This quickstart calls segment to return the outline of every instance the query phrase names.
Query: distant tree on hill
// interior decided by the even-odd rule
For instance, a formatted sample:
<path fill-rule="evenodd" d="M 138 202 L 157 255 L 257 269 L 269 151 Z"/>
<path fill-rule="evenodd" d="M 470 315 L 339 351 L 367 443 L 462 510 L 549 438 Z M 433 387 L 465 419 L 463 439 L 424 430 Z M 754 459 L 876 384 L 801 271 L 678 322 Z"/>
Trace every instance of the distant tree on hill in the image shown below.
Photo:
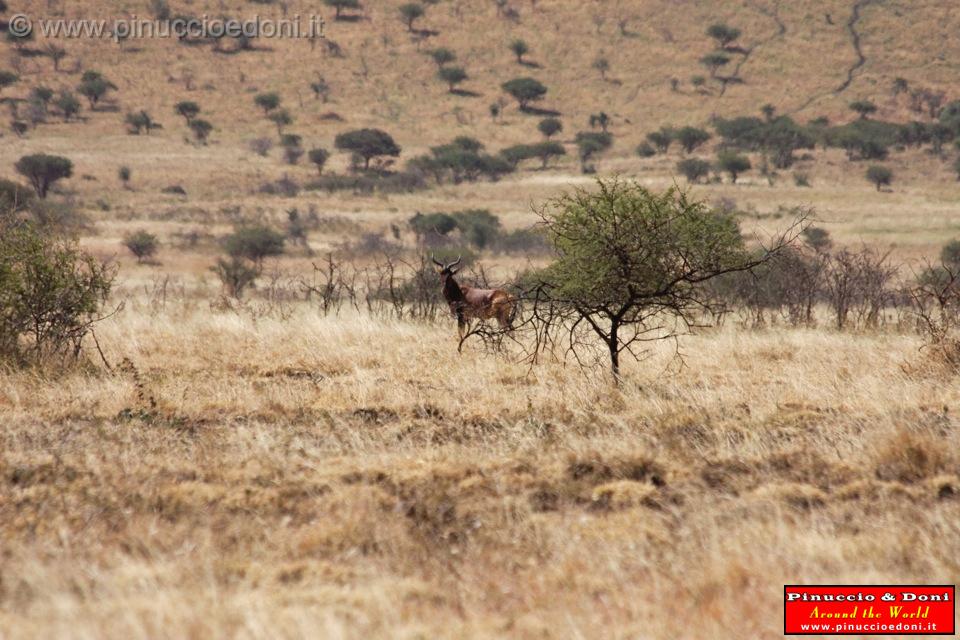
<path fill-rule="evenodd" d="M 277 127 L 278 135 L 282 135 L 283 129 L 293 123 L 293 118 L 287 109 L 281 109 L 272 112 L 268 115 L 268 119 Z"/>
<path fill-rule="evenodd" d="M 704 130 L 695 127 L 687 126 L 676 131 L 675 138 L 680 144 L 685 153 L 691 153 L 697 148 L 701 146 L 711 138 L 711 134 Z"/>
<path fill-rule="evenodd" d="M 578 132 L 575 138 L 581 163 L 581 169 L 583 173 L 589 173 L 593 172 L 593 167 L 587 163 L 596 155 L 608 149 L 612 146 L 613 138 L 609 133 L 601 132 Z"/>
<path fill-rule="evenodd" d="M 606 81 L 607 78 L 606 75 L 610 68 L 609 60 L 605 57 L 601 56 L 593 61 L 592 66 L 595 70 L 599 71 L 603 80 Z"/>
<path fill-rule="evenodd" d="M 278 108 L 281 102 L 280 96 L 276 93 L 259 93 L 254 98 L 255 105 L 263 110 L 265 115 Z"/>
<path fill-rule="evenodd" d="M 871 115 L 877 111 L 877 106 L 872 102 L 868 100 L 860 100 L 853 102 L 849 105 L 850 109 L 856 112 L 861 119 L 867 119 L 869 115 Z"/>
<path fill-rule="evenodd" d="M 66 49 L 54 43 L 48 43 L 45 48 L 44 53 L 53 61 L 54 71 L 59 71 L 59 64 L 67 55 Z"/>
<path fill-rule="evenodd" d="M 660 153 L 666 153 L 674 139 L 674 134 L 673 130 L 663 126 L 660 130 L 647 134 L 646 139 L 655 146 Z"/>
<path fill-rule="evenodd" d="M 414 22 L 425 14 L 425 9 L 420 3 L 413 2 L 400 5 L 399 10 L 401 17 L 406 24 L 408 31 L 414 31 L 413 26 Z"/>
<path fill-rule="evenodd" d="M 190 122 L 199 114 L 201 110 L 199 106 L 196 102 L 188 101 L 181 101 L 175 105 L 174 109 L 177 114 L 185 119 L 187 125 L 189 126 Z"/>
<path fill-rule="evenodd" d="M 776 113 L 776 107 L 773 105 L 768 103 L 761 107 L 761 112 L 767 122 L 772 122 Z"/>
<path fill-rule="evenodd" d="M 129 183 L 132 177 L 132 173 L 131 169 L 127 166 L 121 166 L 118 170 L 118 177 L 126 189 L 129 187 Z"/>
<path fill-rule="evenodd" d="M 335 20 L 340 20 L 342 17 L 342 12 L 344 9 L 357 10 L 361 8 L 360 0 L 324 0 L 324 4 L 335 9 Z"/>
<path fill-rule="evenodd" d="M 503 90 L 517 100 L 519 108 L 523 110 L 527 109 L 530 102 L 540 100 L 547 92 L 547 87 L 537 80 L 529 77 L 522 77 L 510 80 L 502 85 Z"/>
<path fill-rule="evenodd" d="M 28 179 L 40 199 L 46 198 L 49 189 L 57 181 L 72 176 L 73 166 L 71 161 L 64 157 L 44 154 L 40 153 L 21 157 L 15 164 L 15 170 L 21 175 Z"/>
<path fill-rule="evenodd" d="M 872 165 L 867 168 L 866 176 L 867 180 L 875 185 L 877 191 L 881 191 L 882 187 L 891 185 L 894 177 L 893 171 L 885 166 L 879 165 Z"/>
<path fill-rule="evenodd" d="M 128 131 L 133 134 L 138 135 L 142 132 L 149 134 L 151 130 L 161 128 L 163 126 L 154 121 L 147 111 L 142 110 L 138 112 L 131 112 L 126 115 L 125 122 L 128 127 Z"/>
<path fill-rule="evenodd" d="M 677 163 L 676 167 L 677 171 L 684 175 L 690 183 L 696 183 L 709 175 L 711 168 L 711 164 L 705 160 L 697 158 L 687 158 Z"/>
<path fill-rule="evenodd" d="M 443 81 L 447 83 L 449 87 L 449 92 L 453 93 L 457 85 L 461 83 L 468 78 L 466 71 L 461 67 L 449 67 L 445 66 L 440 68 L 438 71 L 438 77 Z"/>
<path fill-rule="evenodd" d="M 643 142 L 638 145 L 635 150 L 638 156 L 642 158 L 648 158 L 656 155 L 656 150 L 651 144 L 647 142 Z"/>
<path fill-rule="evenodd" d="M 599 114 L 591 114 L 589 118 L 589 125 L 591 128 L 600 127 L 603 132 L 607 132 L 610 121 L 609 117 L 606 113 L 601 111 Z"/>
<path fill-rule="evenodd" d="M 719 154 L 717 164 L 719 169 L 727 173 L 731 177 L 731 182 L 735 184 L 740 174 L 750 170 L 752 167 L 750 160 L 745 156 L 729 151 L 724 151 Z"/>
<path fill-rule="evenodd" d="M 0 92 L 18 82 L 20 78 L 18 75 L 12 72 L 4 70 L 0 70 Z"/>
<path fill-rule="evenodd" d="M 82 75 L 81 81 L 77 88 L 78 93 L 79 93 L 88 99 L 91 110 L 95 110 L 96 106 L 106 95 L 109 91 L 118 89 L 115 85 L 98 72 L 92 71 L 88 71 Z"/>
<path fill-rule="evenodd" d="M 318 174 L 322 175 L 323 169 L 330 155 L 329 151 L 323 148 L 313 148 L 308 153 L 308 160 L 317 167 Z"/>
<path fill-rule="evenodd" d="M 213 129 L 213 125 L 207 121 L 202 119 L 193 119 L 189 126 L 197 141 L 205 145 L 208 138 Z"/>
<path fill-rule="evenodd" d="M 538 130 L 549 140 L 554 135 L 562 131 L 563 127 L 562 123 L 558 118 L 549 117 L 541 120 L 538 124 Z"/>
<path fill-rule="evenodd" d="M 537 157 L 541 160 L 541 168 L 546 169 L 550 160 L 553 158 L 566 155 L 566 151 L 563 145 L 557 142 L 549 141 L 531 145 L 531 152 L 532 156 Z"/>
<path fill-rule="evenodd" d="M 342 151 L 348 151 L 357 155 L 364 160 L 364 170 L 369 169 L 370 160 L 375 157 L 382 156 L 396 157 L 400 155 L 401 149 L 394 141 L 392 137 L 383 130 L 367 128 L 343 133 L 336 136 L 334 144 L 336 148 Z"/>
<path fill-rule="evenodd" d="M 720 69 L 730 63 L 730 57 L 723 53 L 715 52 L 706 55 L 700 58 L 700 63 L 707 68 L 711 76 L 715 78 Z"/>
<path fill-rule="evenodd" d="M 438 67 L 441 68 L 445 65 L 454 62 L 456 59 L 456 54 L 450 49 L 442 47 L 430 50 L 427 53 L 433 60 Z"/>
<path fill-rule="evenodd" d="M 331 87 L 323 77 L 319 77 L 317 81 L 311 83 L 310 86 L 311 90 L 314 94 L 315 98 L 322 99 L 322 103 L 328 103 Z"/>
<path fill-rule="evenodd" d="M 525 41 L 521 39 L 515 39 L 510 44 L 510 49 L 515 55 L 518 64 L 522 64 L 523 60 L 522 59 L 525 54 L 529 52 L 529 47 Z"/>
<path fill-rule="evenodd" d="M 739 29 L 721 23 L 717 23 L 708 27 L 706 34 L 715 40 L 719 48 L 725 49 L 740 37 L 741 33 Z"/>
<path fill-rule="evenodd" d="M 71 118 L 79 113 L 81 105 L 78 99 L 69 91 L 63 89 L 53 103 L 60 111 L 63 116 L 65 122 L 69 122 Z"/>

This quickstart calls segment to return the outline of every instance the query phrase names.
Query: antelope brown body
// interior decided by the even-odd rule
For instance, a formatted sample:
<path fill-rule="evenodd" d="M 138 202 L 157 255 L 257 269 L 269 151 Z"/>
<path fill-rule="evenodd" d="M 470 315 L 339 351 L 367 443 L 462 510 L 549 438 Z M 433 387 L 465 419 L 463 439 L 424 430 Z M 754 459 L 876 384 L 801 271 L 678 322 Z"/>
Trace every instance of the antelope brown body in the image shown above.
<path fill-rule="evenodd" d="M 433 261 L 440 269 L 443 296 L 458 321 L 458 330 L 462 338 L 470 320 L 476 319 L 483 320 L 495 318 L 501 329 L 507 329 L 511 326 L 516 302 L 513 296 L 503 289 L 482 289 L 459 284 L 454 277 L 458 272 L 457 266 L 461 261 L 462 257 L 452 263 L 445 265 L 431 257 Z"/>

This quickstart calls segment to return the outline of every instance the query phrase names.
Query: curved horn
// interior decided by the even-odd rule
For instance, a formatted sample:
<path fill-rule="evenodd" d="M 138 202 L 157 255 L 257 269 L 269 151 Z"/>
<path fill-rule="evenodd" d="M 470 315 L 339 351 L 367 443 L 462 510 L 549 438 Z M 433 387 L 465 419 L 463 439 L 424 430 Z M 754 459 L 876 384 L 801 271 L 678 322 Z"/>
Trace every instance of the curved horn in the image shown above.
<path fill-rule="evenodd" d="M 459 265 L 462 260 L 462 255 L 460 255 L 457 260 L 453 262 L 446 266 L 446 269 L 450 269 L 458 265 Z"/>
<path fill-rule="evenodd" d="M 436 259 L 431 253 L 430 258 L 438 267 L 444 268 L 444 264 Z"/>

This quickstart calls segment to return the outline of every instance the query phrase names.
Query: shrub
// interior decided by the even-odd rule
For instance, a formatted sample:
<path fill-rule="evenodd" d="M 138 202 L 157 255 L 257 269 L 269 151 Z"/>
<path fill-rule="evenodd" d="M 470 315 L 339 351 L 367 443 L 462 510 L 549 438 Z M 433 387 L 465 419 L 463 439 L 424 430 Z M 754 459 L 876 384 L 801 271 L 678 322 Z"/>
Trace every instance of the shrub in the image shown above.
<path fill-rule="evenodd" d="M 127 124 L 129 133 L 138 135 L 142 132 L 148 133 L 154 129 L 162 128 L 162 125 L 153 121 L 152 117 L 144 110 L 135 113 L 131 112 L 126 115 L 125 122 Z"/>
<path fill-rule="evenodd" d="M 242 258 L 252 261 L 260 268 L 265 258 L 280 255 L 284 252 L 284 234 L 271 228 L 261 225 L 242 227 L 224 239 L 224 247 L 229 256 L 236 258 Z"/>
<path fill-rule="evenodd" d="M 79 100 L 70 92 L 65 90 L 61 92 L 53 103 L 60 111 L 66 123 L 73 117 L 79 113 L 81 106 Z"/>
<path fill-rule="evenodd" d="M 266 157 L 269 153 L 273 146 L 273 140 L 269 138 L 257 138 L 250 141 L 249 144 L 250 149 L 262 157 Z"/>
<path fill-rule="evenodd" d="M 293 118 L 287 109 L 279 109 L 270 113 L 267 117 L 277 128 L 278 135 L 282 135 L 284 127 L 291 125 L 293 122 Z"/>
<path fill-rule="evenodd" d="M 716 52 L 708 54 L 700 59 L 700 63 L 707 68 L 712 78 L 716 76 L 719 70 L 730 62 L 730 57 L 722 53 Z"/>
<path fill-rule="evenodd" d="M 486 209 L 474 209 L 455 212 L 453 216 L 456 226 L 460 229 L 463 239 L 478 250 L 482 250 L 493 244 L 500 235 L 501 227 L 499 218 Z"/>
<path fill-rule="evenodd" d="M 608 149 L 612 146 L 613 138 L 609 133 L 603 132 L 579 132 L 575 138 L 580 158 L 582 171 L 586 173 L 592 172 L 592 166 L 587 164 L 595 155 Z"/>
<path fill-rule="evenodd" d="M 35 154 L 21 157 L 15 165 L 16 171 L 28 179 L 35 190 L 38 197 L 42 199 L 46 197 L 51 186 L 56 182 L 72 175 L 73 166 L 70 160 L 63 157 L 44 154 Z"/>
<path fill-rule="evenodd" d="M 247 288 L 253 286 L 259 274 L 258 270 L 248 262 L 239 257 L 231 257 L 230 259 L 218 258 L 217 263 L 210 269 L 218 276 L 228 295 L 238 299 L 242 298 Z"/>
<path fill-rule="evenodd" d="M 351 152 L 361 157 L 364 162 L 364 169 L 369 169 L 369 163 L 372 158 L 380 156 L 389 156 L 396 157 L 400 155 L 401 149 L 394 141 L 390 135 L 381 130 L 368 128 L 341 133 L 336 136 L 334 144 L 337 149 Z"/>
<path fill-rule="evenodd" d="M 98 320 L 111 288 L 113 275 L 109 267 L 80 250 L 75 242 L 56 238 L 40 231 L 30 224 L 8 223 L 0 229 L 0 361 L 16 365 L 47 361 L 52 358 L 75 358 L 80 355 L 83 340 Z"/>
<path fill-rule="evenodd" d="M 866 172 L 866 179 L 875 185 L 877 191 L 880 191 L 883 186 L 888 186 L 892 184 L 894 175 L 892 170 L 882 165 L 870 165 Z"/>
<path fill-rule="evenodd" d="M 520 109 L 524 110 L 528 108 L 530 102 L 537 101 L 543 98 L 547 92 L 547 87 L 537 80 L 529 77 L 522 77 L 513 79 L 502 84 L 502 89 L 516 100 Z"/>
<path fill-rule="evenodd" d="M 652 157 L 656 155 L 656 150 L 651 144 L 647 142 L 643 142 L 636 147 L 636 154 L 642 158 L 647 158 Z"/>
<path fill-rule="evenodd" d="M 6 88 L 18 82 L 20 78 L 18 75 L 12 72 L 4 70 L 0 70 L 0 93 Z"/>
<path fill-rule="evenodd" d="M 495 246 L 496 250 L 505 253 L 515 253 L 527 255 L 544 255 L 550 252 L 551 247 L 546 234 L 543 229 L 518 229 L 513 231 L 499 234 Z"/>
<path fill-rule="evenodd" d="M 515 168 L 522 161 L 535 157 L 533 145 L 523 144 L 518 144 L 502 149 L 498 154 Z"/>
<path fill-rule="evenodd" d="M 732 183 L 736 183 L 740 174 L 750 170 L 752 166 L 750 160 L 745 156 L 727 151 L 723 151 L 718 156 L 718 169 L 729 174 Z"/>
<path fill-rule="evenodd" d="M 690 183 L 696 183 L 710 174 L 711 166 L 709 162 L 698 158 L 689 158 L 679 161 L 676 167 L 678 172 L 684 175 Z"/>
<path fill-rule="evenodd" d="M 538 130 L 549 140 L 554 135 L 562 131 L 563 127 L 562 123 L 558 118 L 549 117 L 541 120 L 538 124 Z"/>
<path fill-rule="evenodd" d="M 399 172 L 380 175 L 324 175 L 305 185 L 305 189 L 318 191 L 322 190 L 332 193 L 339 191 L 351 191 L 358 194 L 383 193 L 407 193 L 426 188 L 426 184 L 422 175 L 416 172 Z"/>
<path fill-rule="evenodd" d="M 566 155 L 566 151 L 563 145 L 557 142 L 546 141 L 530 146 L 530 153 L 541 160 L 541 168 L 546 169 L 550 159 Z"/>
<path fill-rule="evenodd" d="M 124 245 L 137 259 L 139 264 L 146 260 L 152 259 L 159 247 L 159 242 L 156 236 L 144 230 L 139 230 L 126 236 L 123 241 Z"/>
<path fill-rule="evenodd" d="M 127 186 L 132 176 L 132 172 L 130 168 L 126 166 L 121 166 L 118 170 L 118 177 L 125 186 Z"/>
<path fill-rule="evenodd" d="M 4 179 L 0 179 L 0 229 L 7 222 L 11 220 L 13 215 L 27 210 L 34 204 L 35 196 L 35 192 L 18 183 Z"/>
<path fill-rule="evenodd" d="M 447 236 L 459 227 L 457 219 L 447 213 L 437 213 L 423 214 L 418 212 L 407 221 L 416 238 L 418 244 L 435 245 L 437 241 Z"/>

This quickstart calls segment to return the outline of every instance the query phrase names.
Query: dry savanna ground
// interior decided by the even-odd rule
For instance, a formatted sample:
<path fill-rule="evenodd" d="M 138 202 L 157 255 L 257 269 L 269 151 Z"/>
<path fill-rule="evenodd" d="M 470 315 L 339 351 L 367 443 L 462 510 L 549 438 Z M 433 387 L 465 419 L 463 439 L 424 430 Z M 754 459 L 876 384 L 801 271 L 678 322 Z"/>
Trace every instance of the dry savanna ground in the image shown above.
<path fill-rule="evenodd" d="M 105 106 L 67 124 L 51 118 L 22 137 L 0 134 L 0 177 L 18 179 L 12 165 L 24 153 L 54 153 L 72 159 L 75 173 L 50 195 L 85 216 L 80 245 L 118 267 L 111 304 L 124 306 L 95 329 L 103 358 L 88 340 L 84 363 L 65 369 L 0 370 L 0 638 L 504 638 L 773 638 L 781 634 L 784 583 L 956 583 L 960 574 L 960 378 L 904 327 L 837 332 L 824 315 L 817 328 L 749 327 L 736 318 L 681 338 L 682 368 L 669 343 L 654 345 L 646 360 L 625 362 L 624 383 L 614 386 L 605 370 L 546 359 L 534 365 L 470 344 L 458 355 L 455 323 L 388 319 L 349 309 L 324 317 L 315 300 L 272 300 L 265 281 L 242 303 L 226 303 L 210 267 L 223 251 L 218 240 L 241 222 L 261 221 L 282 228 L 290 209 L 319 214 L 307 242 L 267 261 L 268 274 L 294 288 L 317 260 L 370 232 L 389 239 L 392 224 L 412 257 L 415 245 L 405 223 L 414 213 L 488 207 L 511 230 L 535 223 L 533 209 L 565 189 L 592 184 L 579 170 L 572 139 L 600 109 L 612 116 L 613 148 L 597 160 L 600 175 L 621 174 L 657 190 L 674 185 L 679 152 L 639 159 L 634 147 L 660 125 L 707 125 L 710 117 L 755 114 L 765 102 L 803 122 L 824 114 L 836 123 L 852 120 L 848 102 L 867 97 L 880 107 L 875 117 L 904 122 L 914 117 L 890 87 L 896 76 L 957 98 L 956 37 L 960 12 L 938 1 L 640 2 L 514 1 L 519 20 L 499 17 L 495 3 L 449 0 L 430 6 L 418 26 L 438 33 L 414 39 L 397 16 L 398 1 L 366 2 L 359 22 L 334 22 L 331 9 L 291 0 L 289 14 L 323 12 L 342 58 L 321 43 L 274 40 L 234 55 L 168 41 L 62 42 L 69 54 L 56 73 L 47 57 L 20 54 L 3 41 L 0 64 L 21 76 L 0 98 L 26 98 L 32 86 L 74 87 L 84 70 L 100 70 L 118 86 Z M 890 190 L 878 192 L 840 151 L 817 148 L 771 181 L 753 170 L 737 181 L 691 186 L 695 197 L 737 206 L 744 229 L 770 232 L 786 223 L 782 208 L 810 205 L 837 245 L 888 248 L 906 276 L 960 232 L 960 185 L 948 162 L 923 150 L 897 151 L 886 163 L 897 175 Z M 250 152 L 249 140 L 277 133 L 252 102 L 257 92 L 278 91 L 306 145 L 328 147 L 343 130 L 374 125 L 390 132 L 404 149 L 398 163 L 461 134 L 476 137 L 492 150 L 540 139 L 536 120 L 509 103 L 499 120 L 487 111 L 504 80 L 533 75 L 550 87 L 542 106 L 560 111 L 568 154 L 547 171 L 525 169 L 498 182 L 448 184 L 409 194 L 363 195 L 306 191 L 290 197 L 260 194 L 259 185 L 286 176 L 304 184 L 317 170 Z M 718 20 L 743 29 L 742 85 L 700 94 L 689 82 L 711 45 L 703 28 Z M 148 2 L 7 0 L 10 11 L 73 17 L 149 16 Z M 280 16 L 281 4 L 169 0 L 174 13 Z M 449 94 L 422 50 L 450 46 L 470 75 L 463 88 L 479 96 Z M 195 144 L 173 104 L 194 99 L 215 127 L 208 145 Z M 162 245 L 154 261 L 139 265 L 122 246 L 124 236 L 141 228 L 157 235 Z M 478 259 L 496 282 L 543 258 L 487 252 Z M 127 135 L 122 118 L 144 108 L 165 127 L 143 136 Z M 530 43 L 529 66 L 518 65 L 507 45 L 518 36 Z M 864 64 L 858 66 L 849 25 L 856 5 Z M 332 88 L 328 103 L 314 98 L 308 85 L 322 75 Z M 326 171 L 344 173 L 348 157 L 334 152 Z M 592 64 L 601 56 L 611 63 L 605 79 Z M 808 174 L 811 187 L 796 186 L 792 171 Z M 133 171 L 128 187 L 117 180 L 121 165 Z M 181 185 L 186 196 L 160 192 Z"/>

